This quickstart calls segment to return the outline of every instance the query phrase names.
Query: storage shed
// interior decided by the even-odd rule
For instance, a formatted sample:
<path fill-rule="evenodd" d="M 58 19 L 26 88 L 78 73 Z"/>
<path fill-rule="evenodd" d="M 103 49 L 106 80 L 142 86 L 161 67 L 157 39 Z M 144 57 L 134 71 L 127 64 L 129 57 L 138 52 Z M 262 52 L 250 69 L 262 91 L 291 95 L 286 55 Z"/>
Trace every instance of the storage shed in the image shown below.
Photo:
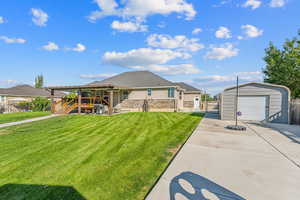
<path fill-rule="evenodd" d="M 222 120 L 235 120 L 236 112 L 238 120 L 247 121 L 261 121 L 279 123 L 289 123 L 289 112 L 290 90 L 284 86 L 265 83 L 259 83 L 253 82 L 245 84 L 239 86 L 238 99 L 238 105 L 236 108 L 236 101 L 237 87 L 228 88 L 223 91 L 220 96 L 220 116 Z"/>

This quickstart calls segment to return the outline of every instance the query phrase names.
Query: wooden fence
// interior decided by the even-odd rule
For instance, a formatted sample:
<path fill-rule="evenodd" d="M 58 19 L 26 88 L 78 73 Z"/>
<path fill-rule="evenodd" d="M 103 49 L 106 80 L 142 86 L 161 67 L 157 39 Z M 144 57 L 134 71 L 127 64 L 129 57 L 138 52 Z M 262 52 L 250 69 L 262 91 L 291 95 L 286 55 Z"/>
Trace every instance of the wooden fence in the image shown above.
<path fill-rule="evenodd" d="M 299 124 L 300 126 L 300 99 L 295 99 L 297 100 L 292 100 L 290 106 L 290 111 L 291 117 L 290 117 L 292 125 L 293 124 Z"/>

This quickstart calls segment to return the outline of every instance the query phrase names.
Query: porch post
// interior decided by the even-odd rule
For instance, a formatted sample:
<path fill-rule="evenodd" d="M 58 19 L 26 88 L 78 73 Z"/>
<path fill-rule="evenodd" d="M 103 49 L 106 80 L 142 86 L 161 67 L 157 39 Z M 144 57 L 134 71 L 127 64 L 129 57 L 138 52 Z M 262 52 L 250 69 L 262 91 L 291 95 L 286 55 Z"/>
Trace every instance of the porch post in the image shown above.
<path fill-rule="evenodd" d="M 108 114 L 111 115 L 112 115 L 113 111 L 113 90 L 110 90 L 109 93 L 109 107 Z"/>
<path fill-rule="evenodd" d="M 79 88 L 78 93 L 78 112 L 80 115 L 81 111 L 81 91 Z"/>
<path fill-rule="evenodd" d="M 51 89 L 51 113 L 55 113 L 55 107 L 54 94 L 54 89 Z"/>

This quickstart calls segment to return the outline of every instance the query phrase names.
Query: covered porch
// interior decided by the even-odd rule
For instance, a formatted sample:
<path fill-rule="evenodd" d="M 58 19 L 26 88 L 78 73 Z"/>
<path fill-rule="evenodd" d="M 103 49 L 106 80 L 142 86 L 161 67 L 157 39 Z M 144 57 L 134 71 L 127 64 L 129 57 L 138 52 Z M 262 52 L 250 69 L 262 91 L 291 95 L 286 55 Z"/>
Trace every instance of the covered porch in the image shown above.
<path fill-rule="evenodd" d="M 66 114 L 73 113 L 96 113 L 97 106 L 101 106 L 107 115 L 112 115 L 115 109 L 115 106 L 123 100 L 128 94 L 129 88 L 112 85 L 85 85 L 81 86 L 62 86 L 48 87 L 49 90 L 51 90 L 51 112 L 54 113 Z M 56 102 L 54 96 L 55 91 L 62 91 L 66 92 L 66 95 Z"/>

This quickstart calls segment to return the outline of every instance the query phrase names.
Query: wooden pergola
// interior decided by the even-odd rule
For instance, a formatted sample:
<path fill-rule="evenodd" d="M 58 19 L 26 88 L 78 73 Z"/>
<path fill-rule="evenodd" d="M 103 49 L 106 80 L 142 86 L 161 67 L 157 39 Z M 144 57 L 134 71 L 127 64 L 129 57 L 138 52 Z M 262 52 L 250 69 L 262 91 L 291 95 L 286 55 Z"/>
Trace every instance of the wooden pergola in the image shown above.
<path fill-rule="evenodd" d="M 95 101 L 92 101 L 96 99 L 96 96 L 92 97 L 82 97 L 82 91 L 105 91 L 109 93 L 108 103 L 107 101 L 105 101 L 108 105 L 108 114 L 112 116 L 113 111 L 114 93 L 114 91 L 129 90 L 130 88 L 119 86 L 108 84 L 104 84 L 106 85 L 89 85 L 69 86 L 60 86 L 48 87 L 48 88 L 51 92 L 51 112 L 54 113 L 55 111 L 55 104 L 56 104 L 54 100 L 55 96 L 54 97 L 55 90 L 58 91 L 77 91 L 77 96 L 78 94 L 77 100 L 75 105 L 76 105 L 79 114 L 80 112 L 81 114 L 82 108 L 86 107 L 86 105 L 82 103 L 82 99 L 87 99 L 91 100 L 91 102 L 89 105 L 90 107 L 93 106 Z"/>

